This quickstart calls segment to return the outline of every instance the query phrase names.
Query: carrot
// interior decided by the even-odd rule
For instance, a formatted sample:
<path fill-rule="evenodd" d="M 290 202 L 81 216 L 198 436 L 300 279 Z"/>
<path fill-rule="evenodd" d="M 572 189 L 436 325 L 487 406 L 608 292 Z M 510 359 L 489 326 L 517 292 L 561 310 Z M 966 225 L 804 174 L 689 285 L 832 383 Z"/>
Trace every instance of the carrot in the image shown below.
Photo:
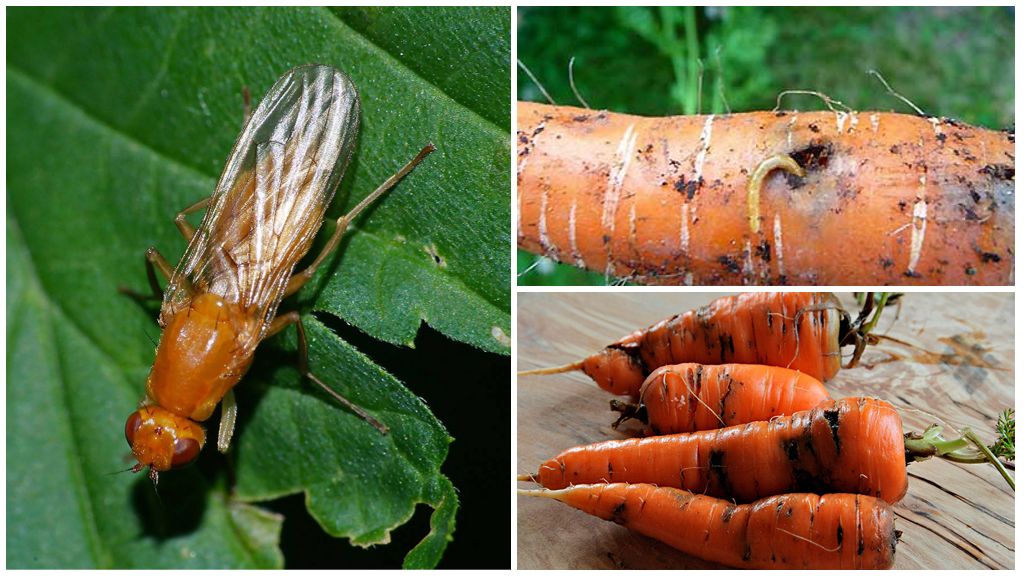
<path fill-rule="evenodd" d="M 770 497 L 751 504 L 737 505 L 727 501 L 676 489 L 645 484 L 614 484 L 580 485 L 560 490 L 520 490 L 520 494 L 555 499 L 587 513 L 656 539 L 695 557 L 737 568 L 786 569 L 884 569 L 892 566 L 899 531 L 894 530 L 894 514 L 886 501 L 868 496 L 849 494 L 789 494 Z"/>
<path fill-rule="evenodd" d="M 789 418 L 757 422 L 710 431 L 646 438 L 610 441 L 570 449 L 540 466 L 536 480 L 545 487 L 555 489 L 574 484 L 609 482 L 651 483 L 746 502 L 773 495 L 794 492 L 850 492 L 880 497 L 889 502 L 897 502 L 907 490 L 901 420 L 890 404 L 871 399 L 844 399 L 825 403 L 812 410 L 795 413 Z"/>
<path fill-rule="evenodd" d="M 739 364 L 707 365 L 688 363 L 661 367 L 652 373 L 641 388 L 638 404 L 628 404 L 611 399 L 612 409 L 623 413 L 613 428 L 626 419 L 636 418 L 647 424 L 648 432 L 656 435 L 707 430 L 773 418 L 813 408 L 830 396 L 820 381 L 800 372 L 778 367 Z"/>
<path fill-rule="evenodd" d="M 885 301 L 884 296 L 870 322 L 865 322 L 875 299 L 868 297 L 865 309 L 855 322 L 850 318 L 833 295 L 820 293 L 746 293 L 717 299 L 706 306 L 678 315 L 632 333 L 582 361 L 561 367 L 520 372 L 521 376 L 582 370 L 602 388 L 614 394 L 636 396 L 646 378 L 658 367 L 685 362 L 709 364 L 730 363 L 760 364 L 793 368 L 825 382 L 834 376 L 841 366 L 840 346 L 855 345 L 854 356 L 848 366 L 855 365 Z"/>
<path fill-rule="evenodd" d="M 966 444 L 962 443 L 954 447 L 936 434 L 922 436 L 903 433 L 901 418 L 891 404 L 871 398 L 850 398 L 825 402 L 811 410 L 794 413 L 791 417 L 693 433 L 609 441 L 570 449 L 541 465 L 537 474 L 527 478 L 553 490 L 571 485 L 609 482 L 650 483 L 745 502 L 788 492 L 845 492 L 869 495 L 894 503 L 901 500 L 907 489 L 906 463 L 935 456 L 959 462 L 989 462 L 998 468 L 1012 487 L 1014 482 L 992 453 L 984 455 L 955 452 Z"/>
<path fill-rule="evenodd" d="M 969 126 L 954 120 L 875 112 L 758 112 L 724 115 L 652 118 L 522 102 L 518 103 L 517 230 L 519 246 L 534 253 L 640 283 L 716 285 L 766 284 L 857 285 L 917 284 L 926 285 L 1011 285 L 1014 256 L 1014 134 Z"/>

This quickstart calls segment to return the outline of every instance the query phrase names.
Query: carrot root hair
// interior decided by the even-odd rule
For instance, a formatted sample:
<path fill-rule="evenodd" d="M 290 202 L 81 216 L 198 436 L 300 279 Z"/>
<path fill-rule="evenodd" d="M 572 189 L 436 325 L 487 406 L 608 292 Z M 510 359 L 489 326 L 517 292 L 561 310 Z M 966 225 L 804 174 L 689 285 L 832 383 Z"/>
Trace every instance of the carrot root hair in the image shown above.
<path fill-rule="evenodd" d="M 878 71 L 873 69 L 867 70 L 867 74 L 875 76 L 883 85 L 885 87 L 889 94 L 899 99 L 912 108 L 921 117 L 927 117 L 928 115 L 923 112 L 921 108 L 920 108 L 907 98 L 901 94 L 892 89 L 890 85 Z"/>
<path fill-rule="evenodd" d="M 557 374 L 581 370 L 583 366 L 583 361 L 579 361 L 577 362 L 561 366 L 521 371 L 517 372 L 517 376 L 548 375 Z"/>
<path fill-rule="evenodd" d="M 829 310 L 836 310 L 842 317 L 842 324 L 849 327 L 852 323 L 848 312 L 841 307 L 831 303 L 823 303 L 804 307 L 797 311 L 793 319 L 794 331 L 793 329 L 795 348 L 793 357 L 785 368 L 790 368 L 797 359 L 799 355 L 800 345 L 800 319 L 805 313 L 812 312 L 821 312 Z M 839 336 L 839 344 L 841 348 L 845 344 L 846 334 L 841 333 Z M 844 368 L 850 368 L 854 364 L 844 366 Z M 859 360 L 859 353 L 857 357 Z"/>
<path fill-rule="evenodd" d="M 850 360 L 842 368 L 853 368 L 858 364 L 863 353 L 868 345 L 875 345 L 887 336 L 873 334 L 872 331 L 878 323 L 884 308 L 891 304 L 901 305 L 900 293 L 881 293 L 876 300 L 874 293 L 865 293 L 862 308 L 856 319 L 852 318 L 848 312 L 842 308 L 831 303 L 823 303 L 805 307 L 798 311 L 794 318 L 796 350 L 793 358 L 787 367 L 791 366 L 798 356 L 799 352 L 799 321 L 803 314 L 810 312 L 818 312 L 828 310 L 836 310 L 842 317 L 842 321 L 839 338 L 839 347 L 854 345 L 854 350 Z"/>
<path fill-rule="evenodd" d="M 837 106 L 843 109 L 841 112 L 848 113 L 854 112 L 854 110 L 840 101 L 833 98 L 819 91 L 809 90 L 795 89 L 793 90 L 784 90 L 778 94 L 776 106 L 772 111 L 776 112 L 780 111 L 782 98 L 787 95 L 809 95 L 818 97 L 823 101 L 830 111 L 835 112 L 840 112 L 840 110 L 835 110 Z"/>
<path fill-rule="evenodd" d="M 572 91 L 579 103 L 583 105 L 586 109 L 590 110 L 591 108 L 587 102 L 583 98 L 577 88 L 574 80 L 573 67 L 576 56 L 572 56 L 569 61 L 568 68 L 568 73 L 569 83 Z"/>
<path fill-rule="evenodd" d="M 517 66 L 522 69 L 551 105 L 557 105 L 556 103 L 544 87 L 535 76 L 523 62 L 517 58 Z"/>
<path fill-rule="evenodd" d="M 817 542 L 811 539 L 789 531 L 777 526 L 776 529 L 792 537 L 806 542 L 827 552 L 836 552 L 840 550 L 842 545 L 840 544 L 833 548 L 828 548 Z"/>

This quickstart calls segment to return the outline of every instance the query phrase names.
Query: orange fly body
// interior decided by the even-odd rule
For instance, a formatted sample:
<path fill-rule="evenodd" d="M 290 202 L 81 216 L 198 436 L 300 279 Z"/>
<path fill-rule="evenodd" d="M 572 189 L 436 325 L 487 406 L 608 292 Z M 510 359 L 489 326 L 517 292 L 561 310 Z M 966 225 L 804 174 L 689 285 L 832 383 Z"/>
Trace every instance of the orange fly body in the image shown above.
<path fill-rule="evenodd" d="M 307 370 L 305 335 L 298 311 L 276 314 L 281 299 L 297 292 L 338 244 L 350 221 L 397 182 L 435 148 L 428 144 L 416 157 L 341 218 L 326 246 L 310 266 L 293 274 L 296 264 L 309 251 L 356 144 L 360 105 L 356 88 L 345 74 L 330 66 L 306 65 L 290 69 L 272 87 L 247 122 L 235 144 L 212 196 L 181 211 L 175 224 L 190 243 L 175 270 L 153 247 L 146 252 L 148 274 L 155 298 L 162 298 L 159 322 L 163 330 L 140 407 L 127 418 L 125 436 L 138 463 L 131 468 L 135 473 L 147 467 L 154 484 L 160 472 L 186 465 L 197 458 L 207 438 L 200 423 L 211 416 L 218 402 L 223 406 L 217 449 L 228 450 L 236 411 L 232 390 L 249 368 L 257 344 L 293 323 L 298 329 L 300 370 L 353 412 L 386 434 L 387 427 L 328 387 Z M 184 219 L 187 214 L 206 208 L 205 216 L 196 230 Z M 161 297 L 153 267 L 169 279 Z"/>

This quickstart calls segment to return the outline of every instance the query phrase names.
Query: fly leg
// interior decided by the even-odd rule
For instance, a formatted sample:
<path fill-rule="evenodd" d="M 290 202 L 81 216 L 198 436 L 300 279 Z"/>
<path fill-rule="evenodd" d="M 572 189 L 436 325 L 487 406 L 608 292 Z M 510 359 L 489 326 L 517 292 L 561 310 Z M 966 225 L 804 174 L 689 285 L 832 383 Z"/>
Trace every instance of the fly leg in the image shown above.
<path fill-rule="evenodd" d="M 173 273 L 173 268 L 155 247 L 151 247 L 145 252 L 147 276 L 152 293 L 151 295 L 142 294 L 125 287 L 118 287 L 119 292 L 138 300 L 162 300 L 164 291 L 160 288 L 155 271 L 159 269 L 165 280 L 169 280 Z M 183 209 L 176 215 L 175 224 L 186 240 L 190 241 L 195 233 L 195 229 L 185 219 L 187 215 L 207 207 L 211 197 L 207 197 Z"/>
<path fill-rule="evenodd" d="M 119 292 L 138 300 L 162 300 L 163 296 L 163 292 L 158 283 L 155 270 L 159 270 L 166 281 L 172 275 L 173 269 L 168 262 L 159 252 L 155 247 L 151 247 L 145 252 L 147 276 L 152 292 L 151 295 L 142 294 L 125 287 L 118 287 Z"/>
<path fill-rule="evenodd" d="M 349 212 L 337 220 L 336 229 L 320 253 L 311 265 L 293 276 L 288 282 L 283 297 L 290 296 L 299 290 L 313 275 L 317 269 L 338 245 L 343 234 L 349 225 L 362 211 L 390 189 L 427 156 L 436 149 L 433 144 L 428 144 L 408 163 L 401 169 L 390 177 L 373 192 L 365 198 Z"/>
<path fill-rule="evenodd" d="M 187 241 L 191 241 L 195 233 L 195 228 L 186 220 L 186 216 L 206 208 L 209 204 L 211 197 L 207 197 L 183 209 L 176 215 L 175 224 Z"/>
<path fill-rule="evenodd" d="M 374 427 L 382 434 L 387 434 L 389 430 L 385 425 L 369 414 L 362 408 L 329 387 L 316 377 L 308 368 L 308 346 L 300 314 L 296 310 L 275 317 L 268 328 L 265 339 L 279 332 L 291 324 L 296 324 L 298 336 L 299 369 L 302 374 L 310 379 L 336 400 L 366 422 Z"/>
<path fill-rule="evenodd" d="M 233 435 L 237 414 L 237 406 L 233 390 L 229 389 L 223 397 L 221 401 L 221 416 L 218 433 L 217 448 L 220 453 L 227 453 Z"/>

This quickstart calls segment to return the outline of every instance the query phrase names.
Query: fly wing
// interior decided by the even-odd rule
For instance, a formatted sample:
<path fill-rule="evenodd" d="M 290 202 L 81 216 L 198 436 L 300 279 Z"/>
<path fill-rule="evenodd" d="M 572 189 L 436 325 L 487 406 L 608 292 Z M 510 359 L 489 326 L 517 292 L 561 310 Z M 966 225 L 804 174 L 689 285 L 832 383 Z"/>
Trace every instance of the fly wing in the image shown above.
<path fill-rule="evenodd" d="M 240 344 L 250 349 L 256 346 L 274 315 L 293 269 L 310 247 L 351 156 L 358 132 L 359 102 L 356 89 L 345 74 L 329 66 L 309 65 L 288 70 L 274 85 L 257 108 L 235 143 L 202 222 L 168 284 L 161 312 L 162 323 L 188 303 L 194 292 L 213 292 L 228 301 L 242 304 L 253 318 L 261 319 Z"/>

